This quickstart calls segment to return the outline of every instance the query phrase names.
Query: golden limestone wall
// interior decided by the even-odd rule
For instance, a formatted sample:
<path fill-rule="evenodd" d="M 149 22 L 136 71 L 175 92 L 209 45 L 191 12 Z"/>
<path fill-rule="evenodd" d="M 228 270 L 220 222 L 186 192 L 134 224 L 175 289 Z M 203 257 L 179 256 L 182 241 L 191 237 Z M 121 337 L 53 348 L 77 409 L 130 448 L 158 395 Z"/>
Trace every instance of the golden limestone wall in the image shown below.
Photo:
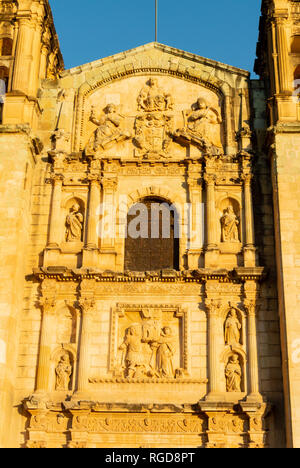
<path fill-rule="evenodd" d="M 16 405 L 25 400 L 21 414 L 14 415 L 15 445 L 32 447 L 81 446 L 206 446 L 283 446 L 281 365 L 274 275 L 266 276 L 269 267 L 274 270 L 274 257 L 268 169 L 261 154 L 257 166 L 253 166 L 250 148 L 248 75 L 244 72 L 162 46 L 152 44 L 115 57 L 114 62 L 102 61 L 63 73 L 59 82 L 44 81 L 39 102 L 44 111 L 37 134 L 44 148 L 37 162 L 32 193 L 32 237 L 29 243 L 24 310 L 21 323 L 15 399 Z M 203 210 L 192 215 L 193 238 L 183 231 L 188 219 L 181 217 L 183 235 L 180 241 L 179 271 L 124 273 L 124 240 L 119 236 L 128 207 L 150 195 L 175 204 L 182 212 L 185 202 L 203 203 Z M 144 361 L 151 364 L 151 345 L 140 342 L 139 333 L 167 333 L 166 326 L 171 330 L 173 372 L 165 375 L 152 364 L 148 370 L 126 364 L 129 338 L 135 342 Z M 117 235 L 98 238 L 95 229 L 101 219 L 97 210 L 100 201 L 117 206 L 123 201 L 117 222 Z M 169 127 L 172 138 L 157 137 L 156 143 L 148 140 L 142 120 L 152 114 Z M 199 97 L 206 98 L 204 115 L 212 115 L 204 141 L 200 131 L 186 120 L 201 111 Z M 258 192 L 254 215 L 262 218 L 259 231 L 254 234 L 250 183 L 252 171 L 257 177 L 254 186 Z M 79 237 L 70 241 L 66 221 L 72 212 L 79 217 Z M 238 228 L 228 235 L 221 221 L 229 215 L 228 206 L 232 206 Z M 225 335 L 224 326 L 230 327 L 230 317 L 238 328 L 235 338 Z M 259 104 L 263 90 L 259 86 L 253 91 Z M 236 369 L 240 378 L 230 380 L 231 367 Z M 110 119 L 121 122 L 120 129 L 109 125 Z M 26 432 L 23 427 L 31 414 L 30 425 Z M 153 103 L 150 98 L 152 90 L 159 100 Z M 265 125 L 258 117 L 255 125 Z M 105 110 L 110 103 L 118 107 Z M 108 222 L 116 223 L 108 214 Z"/>
<path fill-rule="evenodd" d="M 271 177 L 268 155 L 264 154 L 263 134 L 267 125 L 264 110 L 265 90 L 262 82 L 250 81 L 248 72 L 155 43 L 58 74 L 62 62 L 48 4 L 37 15 L 38 2 L 29 2 L 31 7 L 22 35 L 29 29 L 38 30 L 33 56 L 37 60 L 30 72 L 36 77 L 36 90 L 23 89 L 22 106 L 17 92 L 6 95 L 1 132 L 3 209 L 0 240 L 4 260 L 0 319 L 7 353 L 0 353 L 0 370 L 3 376 L 3 427 L 10 421 L 11 433 L 2 429 L 2 446 L 25 447 L 283 447 L 285 443 L 279 325 L 278 321 Z M 177 261 L 163 267 L 164 254 L 157 261 L 161 268 L 124 268 L 129 264 L 127 244 L 122 236 L 126 226 L 128 210 L 135 204 L 150 199 L 174 204 L 179 217 L 180 236 Z M 147 251 L 141 244 L 135 244 L 130 260 L 144 253 L 143 264 L 149 265 Z M 35 20 L 46 12 L 47 22 Z M 25 54 L 19 42 L 19 59 Z M 9 267 L 15 277 L 8 280 Z M 32 31 L 26 40 L 33 40 Z"/>
<path fill-rule="evenodd" d="M 299 406 L 299 321 L 297 317 L 298 302 L 299 272 L 298 260 L 299 256 L 299 242 L 298 238 L 299 224 L 298 202 L 299 170 L 299 59 L 300 55 L 299 42 L 300 34 L 299 27 L 300 3 L 295 1 L 262 1 L 262 15 L 256 69 L 266 84 L 268 103 L 268 119 L 270 124 L 266 140 L 267 151 L 270 162 L 272 177 L 278 281 L 279 305 L 281 328 L 281 342 L 283 358 L 283 367 L 287 433 L 287 442 L 289 447 L 299 447 L 300 441 Z"/>

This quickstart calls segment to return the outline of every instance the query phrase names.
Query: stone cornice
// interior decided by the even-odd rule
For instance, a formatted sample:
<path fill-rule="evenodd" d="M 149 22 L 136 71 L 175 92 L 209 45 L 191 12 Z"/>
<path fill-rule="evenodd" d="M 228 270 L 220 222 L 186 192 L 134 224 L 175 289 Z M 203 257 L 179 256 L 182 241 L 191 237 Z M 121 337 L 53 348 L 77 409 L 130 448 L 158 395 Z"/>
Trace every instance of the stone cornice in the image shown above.
<path fill-rule="evenodd" d="M 48 267 L 46 268 L 35 268 L 33 271 L 33 278 L 40 281 L 47 279 L 53 279 L 59 282 L 79 282 L 83 280 L 94 280 L 98 283 L 144 283 L 148 282 L 157 283 L 203 283 L 209 280 L 213 280 L 225 283 L 241 283 L 248 280 L 259 281 L 263 281 L 266 276 L 264 267 L 245 268 L 241 267 L 230 270 L 225 269 L 221 270 L 214 270 L 206 268 L 195 270 L 185 270 L 180 272 L 173 270 L 165 270 L 154 272 L 127 272 L 123 273 L 108 271 L 102 271 L 94 269 L 69 269 L 66 267 Z"/>

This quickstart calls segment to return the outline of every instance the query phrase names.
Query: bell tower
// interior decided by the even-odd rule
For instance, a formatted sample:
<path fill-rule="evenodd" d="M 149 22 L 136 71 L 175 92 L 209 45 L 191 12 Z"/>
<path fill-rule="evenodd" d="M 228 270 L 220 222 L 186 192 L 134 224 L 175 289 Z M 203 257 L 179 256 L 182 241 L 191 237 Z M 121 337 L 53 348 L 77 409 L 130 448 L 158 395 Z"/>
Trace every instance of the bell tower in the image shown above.
<path fill-rule="evenodd" d="M 0 251 L 2 266 L 0 273 L 0 409 L 1 416 L 0 429 L 0 447 L 10 445 L 10 424 L 15 395 L 17 339 L 24 294 L 24 279 L 26 274 L 27 248 L 29 244 L 31 217 L 30 210 L 32 185 L 40 159 L 41 142 L 35 137 L 42 111 L 38 99 L 38 90 L 43 79 L 53 80 L 58 77 L 59 72 L 63 67 L 63 62 L 48 0 L 0 0 L 0 156 L 1 164 Z"/>
<path fill-rule="evenodd" d="M 40 80 L 47 78 L 55 79 L 64 66 L 48 0 L 41 1 L 31 0 L 22 0 L 17 2 L 13 0 L 1 0 L 0 5 L 0 77 L 4 82 L 6 93 L 2 115 L 3 124 L 18 123 L 26 123 L 35 129 L 41 113 L 37 98 Z"/>
<path fill-rule="evenodd" d="M 269 156 L 272 173 L 273 197 L 276 245 L 279 309 L 281 332 L 286 416 L 287 442 L 289 447 L 300 447 L 300 395 L 299 391 L 300 379 L 300 323 L 299 319 L 300 297 L 299 291 L 300 281 L 300 236 L 299 232 L 300 216 L 300 90 L 299 86 L 300 70 L 300 2 L 289 0 L 263 0 L 255 71 L 265 83 L 267 103 L 268 127 L 266 134 L 266 146 Z"/>

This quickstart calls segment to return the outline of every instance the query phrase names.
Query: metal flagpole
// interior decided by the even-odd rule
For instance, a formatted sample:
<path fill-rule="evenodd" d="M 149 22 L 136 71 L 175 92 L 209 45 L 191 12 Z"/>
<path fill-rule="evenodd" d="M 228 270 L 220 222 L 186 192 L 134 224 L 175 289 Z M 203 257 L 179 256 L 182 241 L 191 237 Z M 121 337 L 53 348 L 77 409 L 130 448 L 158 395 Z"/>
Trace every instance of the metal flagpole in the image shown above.
<path fill-rule="evenodd" d="M 158 0 L 155 0 L 155 42 L 157 42 L 158 30 Z"/>

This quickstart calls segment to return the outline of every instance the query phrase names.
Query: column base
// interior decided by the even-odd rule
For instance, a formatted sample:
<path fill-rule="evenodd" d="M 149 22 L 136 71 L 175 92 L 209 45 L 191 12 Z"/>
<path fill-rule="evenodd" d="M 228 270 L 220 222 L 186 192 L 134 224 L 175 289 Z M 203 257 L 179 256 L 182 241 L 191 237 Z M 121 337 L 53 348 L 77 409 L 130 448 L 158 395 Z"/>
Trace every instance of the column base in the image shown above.
<path fill-rule="evenodd" d="M 251 408 L 251 406 L 260 406 L 265 403 L 265 400 L 263 396 L 259 393 L 250 393 L 244 400 L 241 404 L 245 408 L 248 404 Z"/>
<path fill-rule="evenodd" d="M 196 270 L 203 267 L 202 263 L 203 263 L 202 255 L 203 253 L 203 249 L 201 248 L 197 249 L 191 249 L 187 250 L 187 254 L 186 252 L 188 263 L 188 269 L 191 270 Z"/>
<path fill-rule="evenodd" d="M 43 266 L 45 267 L 52 266 L 59 266 L 60 262 L 61 249 L 57 246 L 47 246 L 44 252 Z"/>
<path fill-rule="evenodd" d="M 219 264 L 219 259 L 220 251 L 218 247 L 216 246 L 210 246 L 212 247 L 207 247 L 207 249 L 205 253 L 205 268 L 217 268 Z"/>
<path fill-rule="evenodd" d="M 91 396 L 87 390 L 86 391 L 82 390 L 80 390 L 75 392 L 74 392 L 71 398 L 71 401 L 75 402 L 84 401 L 91 401 Z"/>
<path fill-rule="evenodd" d="M 84 268 L 94 267 L 95 268 L 100 268 L 99 261 L 99 249 L 95 246 L 93 247 L 86 247 L 83 249 L 83 253 L 82 266 Z"/>
<path fill-rule="evenodd" d="M 258 266 L 258 261 L 257 248 L 253 246 L 247 246 L 245 247 L 244 248 L 244 267 L 255 267 L 257 264 Z"/>

